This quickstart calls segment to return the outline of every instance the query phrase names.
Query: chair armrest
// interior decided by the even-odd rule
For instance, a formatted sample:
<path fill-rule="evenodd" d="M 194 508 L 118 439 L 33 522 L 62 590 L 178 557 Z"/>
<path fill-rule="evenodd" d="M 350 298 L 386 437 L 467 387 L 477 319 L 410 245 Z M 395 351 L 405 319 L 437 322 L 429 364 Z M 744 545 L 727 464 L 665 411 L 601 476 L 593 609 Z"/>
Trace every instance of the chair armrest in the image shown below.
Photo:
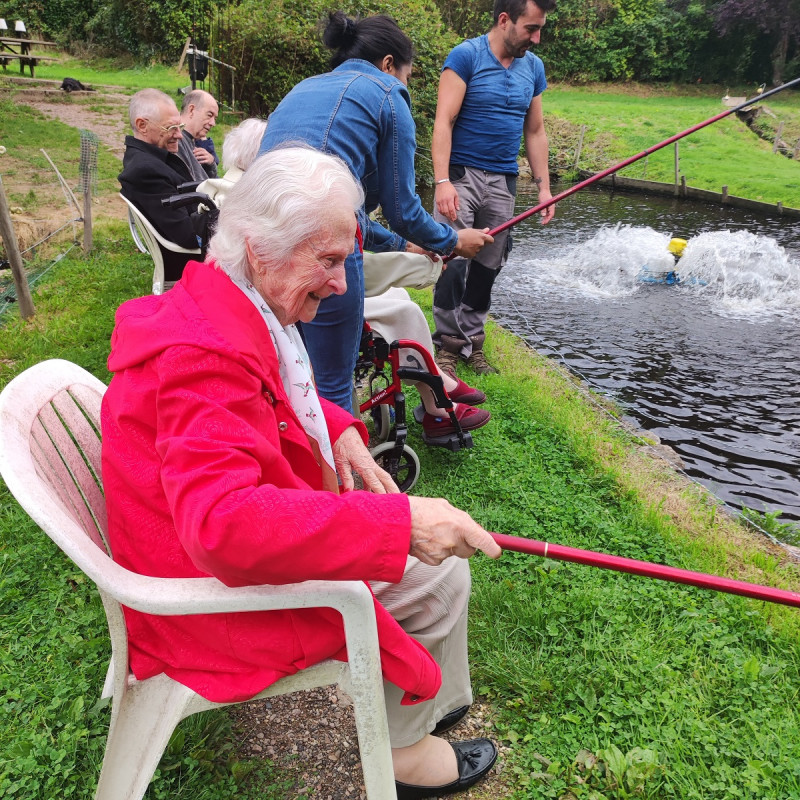
<path fill-rule="evenodd" d="M 311 581 L 277 586 L 271 585 L 228 587 L 215 578 L 154 578 L 133 573 L 114 563 L 106 564 L 102 575 L 95 574 L 91 576 L 100 588 L 122 604 L 138 611 L 155 615 L 182 615 L 323 607 L 328 607 L 343 611 L 349 609 L 373 612 L 373 597 L 366 584 L 360 581 Z M 108 558 L 98 551 L 98 556 L 103 559 Z"/>

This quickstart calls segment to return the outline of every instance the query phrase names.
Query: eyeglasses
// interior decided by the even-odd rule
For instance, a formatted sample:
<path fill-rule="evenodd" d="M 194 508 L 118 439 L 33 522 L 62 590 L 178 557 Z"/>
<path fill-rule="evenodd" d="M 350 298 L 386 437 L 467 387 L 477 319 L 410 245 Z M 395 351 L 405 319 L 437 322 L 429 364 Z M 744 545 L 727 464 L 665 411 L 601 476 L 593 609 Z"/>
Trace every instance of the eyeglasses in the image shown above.
<path fill-rule="evenodd" d="M 156 125 L 161 131 L 170 135 L 176 130 L 181 132 L 185 129 L 186 125 L 185 123 L 179 123 L 167 127 L 160 125 Z M 147 120 L 148 122 L 152 122 L 151 120 Z"/>

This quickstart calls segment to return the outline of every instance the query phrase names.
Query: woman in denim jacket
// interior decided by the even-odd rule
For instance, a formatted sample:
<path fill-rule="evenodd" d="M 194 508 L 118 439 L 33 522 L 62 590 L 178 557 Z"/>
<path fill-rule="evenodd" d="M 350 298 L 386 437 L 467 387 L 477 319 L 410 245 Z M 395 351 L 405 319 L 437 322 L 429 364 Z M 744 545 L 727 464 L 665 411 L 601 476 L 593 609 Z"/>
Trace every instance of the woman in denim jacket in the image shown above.
<path fill-rule="evenodd" d="M 301 326 L 320 394 L 343 408 L 352 411 L 352 380 L 362 328 L 364 295 L 362 249 L 380 252 L 395 250 L 459 255 L 470 259 L 491 239 L 485 230 L 463 229 L 457 231 L 436 221 L 423 207 L 415 187 L 415 126 L 411 113 L 407 83 L 412 70 L 413 48 L 410 40 L 390 17 L 379 15 L 355 21 L 339 11 L 331 15 L 322 40 L 334 53 L 331 59 L 332 72 L 306 79 L 292 89 L 272 113 L 260 149 L 260 154 L 284 143 L 304 142 L 315 148 L 341 157 L 364 187 L 366 201 L 359 217 L 359 240 L 346 263 L 347 293 L 324 299 L 314 320 Z M 392 230 L 388 230 L 367 216 L 379 206 Z"/>

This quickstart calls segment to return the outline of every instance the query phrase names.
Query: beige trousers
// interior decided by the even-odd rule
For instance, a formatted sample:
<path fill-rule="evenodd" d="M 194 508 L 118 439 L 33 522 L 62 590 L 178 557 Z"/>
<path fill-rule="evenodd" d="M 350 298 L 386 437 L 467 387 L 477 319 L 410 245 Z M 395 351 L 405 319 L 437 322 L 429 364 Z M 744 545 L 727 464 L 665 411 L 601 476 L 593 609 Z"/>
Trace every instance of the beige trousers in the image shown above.
<path fill-rule="evenodd" d="M 457 557 L 449 558 L 435 568 L 409 556 L 403 577 L 399 583 L 372 582 L 371 586 L 377 598 L 407 633 L 426 647 L 440 666 L 442 673 L 442 686 L 434 699 L 411 706 L 402 706 L 400 702 L 404 692 L 386 680 L 384 686 L 391 745 L 396 748 L 412 745 L 431 732 L 439 719 L 452 710 L 472 703 L 467 652 L 467 617 L 471 580 L 468 561 Z"/>

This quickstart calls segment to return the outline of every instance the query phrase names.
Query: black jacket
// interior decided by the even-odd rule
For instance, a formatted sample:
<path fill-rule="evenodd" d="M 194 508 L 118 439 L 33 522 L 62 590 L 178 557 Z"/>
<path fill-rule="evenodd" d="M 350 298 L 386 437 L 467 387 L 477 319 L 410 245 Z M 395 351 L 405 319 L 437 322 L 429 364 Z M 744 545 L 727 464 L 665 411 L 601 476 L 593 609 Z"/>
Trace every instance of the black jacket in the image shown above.
<path fill-rule="evenodd" d="M 198 234 L 205 245 L 206 229 L 211 219 L 206 213 L 192 212 L 190 207 L 172 209 L 161 205 L 161 199 L 177 193 L 180 184 L 192 181 L 192 177 L 183 161 L 175 154 L 128 135 L 125 141 L 126 148 L 123 160 L 123 170 L 118 176 L 122 194 L 135 205 L 165 239 L 186 248 L 198 248 Z M 199 257 L 173 253 L 163 250 L 166 280 L 178 280 L 186 262 Z"/>

